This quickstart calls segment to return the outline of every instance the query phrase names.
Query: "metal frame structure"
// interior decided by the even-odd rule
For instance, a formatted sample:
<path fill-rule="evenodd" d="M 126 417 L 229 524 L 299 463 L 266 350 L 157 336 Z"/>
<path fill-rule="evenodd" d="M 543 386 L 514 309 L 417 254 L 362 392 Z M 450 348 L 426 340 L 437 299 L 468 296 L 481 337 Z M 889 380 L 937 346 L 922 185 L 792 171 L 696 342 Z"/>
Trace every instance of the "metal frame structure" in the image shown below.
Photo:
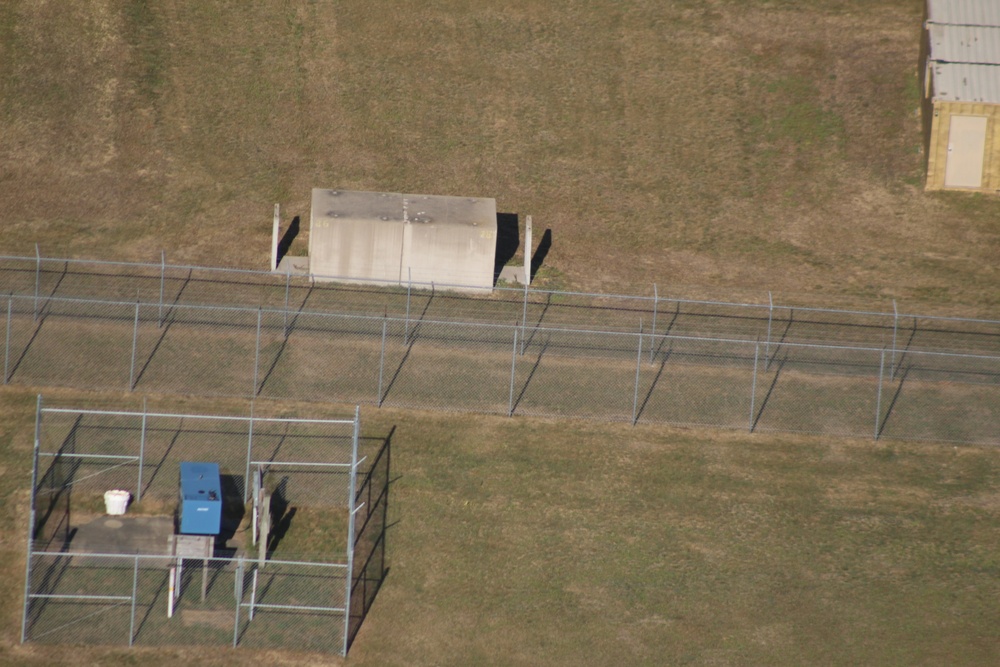
<path fill-rule="evenodd" d="M 204 560 L 205 575 L 201 595 L 204 602 L 210 563 L 216 578 L 232 571 L 235 598 L 228 603 L 214 602 L 233 614 L 232 646 L 237 647 L 258 614 L 269 611 L 332 619 L 326 636 L 342 638 L 335 651 L 346 656 L 350 638 L 351 597 L 354 586 L 355 515 L 366 507 L 358 503 L 356 478 L 365 458 L 359 458 L 360 410 L 356 407 L 352 419 L 312 419 L 235 416 L 149 411 L 130 411 L 46 407 L 40 394 L 36 406 L 36 427 L 33 450 L 31 506 L 28 530 L 21 643 L 41 638 L 33 635 L 33 623 L 45 613 L 46 605 L 64 604 L 98 608 L 91 615 L 102 614 L 129 605 L 128 647 L 143 639 L 136 622 L 136 611 L 147 595 L 139 590 L 167 564 L 173 566 L 179 558 L 164 548 L 162 553 L 123 553 L 108 549 L 75 550 L 70 537 L 61 546 L 35 542 L 40 529 L 38 496 L 43 467 L 52 468 L 62 458 L 112 462 L 107 471 L 127 463 L 136 467 L 134 499 L 143 499 L 143 465 L 155 465 L 154 477 L 162 466 L 176 463 L 165 455 L 156 463 L 144 461 L 149 425 L 159 420 L 176 420 L 191 433 L 199 433 L 203 421 L 246 427 L 247 440 L 245 469 L 289 466 L 309 470 L 343 469 L 345 490 L 330 495 L 339 497 L 348 518 L 346 549 L 339 562 L 261 559 L 247 554 L 215 553 Z M 276 456 L 284 441 L 267 457 L 255 456 L 254 434 L 264 425 L 319 429 L 320 434 L 301 435 L 322 445 L 324 428 L 348 444 L 345 461 L 283 460 Z M 136 441 L 130 444 L 138 453 L 134 455 L 115 455 L 89 451 L 85 436 L 75 435 L 82 418 L 116 420 L 102 427 L 106 430 L 126 430 Z M 283 599 L 281 591 L 282 569 L 307 574 L 325 585 L 339 586 L 339 604 L 305 604 L 292 594 Z M 85 567 L 89 562 L 114 572 L 103 579 L 111 592 L 101 589 L 93 582 L 62 590 L 60 582 L 73 567 Z M 76 417 L 71 431 L 72 451 L 51 451 L 46 445 L 46 418 Z M 70 626 L 90 616 L 86 616 L 46 630 L 43 634 L 64 633 L 71 644 L 77 641 Z M 174 590 L 175 577 L 170 576 L 170 613 L 180 592 L 181 576 L 177 571 L 178 590 Z M 79 478 L 60 479 L 66 489 L 102 473 L 98 472 Z M 257 591 L 258 571 L 266 571 L 271 580 L 266 588 Z M 34 566 L 47 563 L 47 573 L 33 572 Z M 250 478 L 243 478 L 244 490 L 250 487 Z M 126 569 L 131 579 L 130 584 L 123 580 Z M 79 590 L 79 586 L 92 586 L 94 590 Z M 299 643 L 290 642 L 287 648 L 297 648 Z M 247 583 L 247 575 L 254 581 L 251 588 Z M 89 427 L 100 432 L 101 426 Z"/>

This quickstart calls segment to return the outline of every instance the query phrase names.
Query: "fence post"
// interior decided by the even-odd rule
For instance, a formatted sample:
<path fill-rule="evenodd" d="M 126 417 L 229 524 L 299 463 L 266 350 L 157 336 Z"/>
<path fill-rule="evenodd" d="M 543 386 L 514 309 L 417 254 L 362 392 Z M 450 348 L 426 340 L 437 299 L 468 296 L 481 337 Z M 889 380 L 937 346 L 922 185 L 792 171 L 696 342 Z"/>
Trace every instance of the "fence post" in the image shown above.
<path fill-rule="evenodd" d="M 755 424 L 755 400 L 757 375 L 759 352 L 759 338 L 755 345 L 755 350 L 753 370 L 750 407 L 749 424 L 748 429 L 751 434 L 753 432 Z"/>
<path fill-rule="evenodd" d="M 137 596 L 137 590 L 139 563 L 139 557 L 137 554 L 134 558 L 134 565 L 132 589 L 132 595 L 130 621 L 129 647 L 131 648 L 134 642 L 136 602 Z"/>
<path fill-rule="evenodd" d="M 407 298 L 406 301 L 406 313 L 404 327 L 404 339 L 403 341 L 404 345 L 408 344 L 408 335 L 409 325 L 412 279 L 412 269 L 408 268 Z"/>
<path fill-rule="evenodd" d="M 769 309 L 765 351 L 765 372 L 769 369 L 770 357 L 769 350 L 772 327 L 773 313 L 773 300 L 771 291 L 768 291 L 769 303 Z"/>
<path fill-rule="evenodd" d="M 655 336 L 658 307 L 658 293 L 657 286 L 654 282 L 653 289 L 654 287 L 654 306 L 652 318 L 652 324 L 650 334 L 650 339 L 649 362 L 651 366 L 654 362 L 655 344 Z"/>
<path fill-rule="evenodd" d="M 130 371 L 129 390 L 130 392 L 134 390 L 135 382 L 135 373 L 134 375 L 137 350 L 137 343 L 139 316 L 139 302 L 138 298 L 135 305 L 134 324 L 131 359 Z"/>
<path fill-rule="evenodd" d="M 348 523 L 346 557 L 347 563 L 345 581 L 343 645 L 341 655 L 346 656 L 348 645 L 351 614 L 351 595 L 354 579 L 355 521 L 356 510 L 355 508 L 356 480 L 358 461 L 358 450 L 360 415 L 360 407 L 356 406 L 352 444 L 352 451 L 350 475 L 348 482 Z"/>
<path fill-rule="evenodd" d="M 27 622 L 30 603 L 31 579 L 31 564 L 36 516 L 35 498 L 36 494 L 39 455 L 42 419 L 42 397 L 40 393 L 37 397 L 36 408 L 35 433 L 33 447 L 33 460 L 30 492 L 30 507 L 27 538 L 27 547 L 25 573 L 21 638 L 20 644 L 25 643 L 27 636 Z"/>
<path fill-rule="evenodd" d="M 632 420 L 632 425 L 636 426 L 638 415 L 638 397 L 642 351 L 643 327 L 642 319 L 640 317 L 637 352 L 637 360 L 635 377 L 633 401 Z"/>
<path fill-rule="evenodd" d="M 161 250 L 161 276 L 159 297 L 158 328 L 162 328 L 163 324 L 163 307 L 165 283 L 165 251 Z"/>
<path fill-rule="evenodd" d="M 41 263 L 40 250 L 38 244 L 35 244 L 36 262 L 36 278 L 35 283 L 34 306 L 34 317 L 33 321 L 37 322 L 38 316 L 38 306 L 40 287 L 40 277 Z"/>
<path fill-rule="evenodd" d="M 12 319 L 12 292 L 8 298 L 6 324 L 4 355 L 4 368 L 3 383 L 5 386 L 8 382 L 9 356 Z"/>
<path fill-rule="evenodd" d="M 381 408 L 383 400 L 382 389 L 383 389 L 384 367 L 385 348 L 387 331 L 387 322 L 386 317 L 384 314 L 382 325 L 382 332 L 380 356 L 379 373 L 378 385 L 377 406 Z"/>
<path fill-rule="evenodd" d="M 142 484 L 143 478 L 144 446 L 145 447 L 147 428 L 147 401 L 145 396 L 143 399 L 143 411 L 141 429 L 141 434 L 139 456 L 139 462 L 137 486 L 137 501 L 141 502 L 142 498 L 143 488 Z"/>
<path fill-rule="evenodd" d="M 890 381 L 894 380 L 896 357 L 896 348 L 898 324 L 898 310 L 896 300 L 893 299 L 894 322 L 893 323 L 892 348 L 892 353 L 890 367 Z"/>
<path fill-rule="evenodd" d="M 520 354 L 523 356 L 525 348 L 525 340 L 526 332 L 525 330 L 527 314 L 528 292 L 528 285 L 524 284 L 523 305 L 521 323 L 521 341 Z"/>
<path fill-rule="evenodd" d="M 248 434 L 248 438 L 244 484 L 244 504 L 248 501 L 249 497 L 250 477 L 250 471 L 252 455 L 253 428 L 254 422 L 254 402 L 251 400 Z"/>
<path fill-rule="evenodd" d="M 277 271 L 279 263 L 278 253 L 279 245 L 280 211 L 280 204 L 275 202 L 272 231 L 271 256 L 270 269 L 272 272 Z"/>
<path fill-rule="evenodd" d="M 290 280 L 290 270 L 286 272 L 286 283 L 284 307 L 284 332 L 283 337 L 288 338 L 288 306 L 289 302 Z"/>
<path fill-rule="evenodd" d="M 233 637 L 233 648 L 237 648 L 239 630 L 240 616 L 240 611 L 242 603 L 244 576 L 244 560 L 242 556 L 237 559 L 236 570 L 234 574 L 234 594 L 236 602 L 235 609 L 235 615 Z"/>
<path fill-rule="evenodd" d="M 884 368 L 885 356 L 885 349 L 883 348 L 880 355 L 880 366 L 877 393 L 876 411 L 875 418 L 874 439 L 877 441 L 879 437 L 881 414 L 881 409 L 882 389 Z"/>
<path fill-rule="evenodd" d="M 518 334 L 517 323 L 516 320 L 513 329 L 513 339 L 512 354 L 511 371 L 509 391 L 508 417 L 512 416 L 514 407 L 513 404 L 513 397 L 515 382 L 515 377 Z"/>
<path fill-rule="evenodd" d="M 259 356 L 260 348 L 260 337 L 261 327 L 262 309 L 259 305 L 256 329 L 255 358 L 253 380 L 253 388 L 251 398 L 255 398 L 258 393 Z"/>

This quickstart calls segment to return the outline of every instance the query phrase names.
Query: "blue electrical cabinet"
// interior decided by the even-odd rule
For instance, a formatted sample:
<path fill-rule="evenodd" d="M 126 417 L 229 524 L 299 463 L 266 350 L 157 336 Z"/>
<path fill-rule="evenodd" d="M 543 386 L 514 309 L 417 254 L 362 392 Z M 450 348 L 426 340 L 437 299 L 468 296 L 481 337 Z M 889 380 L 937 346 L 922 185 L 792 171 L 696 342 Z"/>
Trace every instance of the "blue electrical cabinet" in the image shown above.
<path fill-rule="evenodd" d="M 180 534 L 218 535 L 221 527 L 222 507 L 222 498 L 219 467 L 217 463 L 180 462 Z"/>

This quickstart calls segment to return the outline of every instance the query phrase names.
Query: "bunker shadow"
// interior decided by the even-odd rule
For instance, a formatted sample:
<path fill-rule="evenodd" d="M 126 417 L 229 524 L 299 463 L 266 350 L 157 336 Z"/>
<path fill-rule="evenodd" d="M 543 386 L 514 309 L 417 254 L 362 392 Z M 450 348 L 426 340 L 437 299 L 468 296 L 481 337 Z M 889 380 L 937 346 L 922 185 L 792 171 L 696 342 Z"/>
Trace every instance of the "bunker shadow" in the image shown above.
<path fill-rule="evenodd" d="M 497 225 L 497 233 L 493 280 L 495 286 L 502 270 L 507 263 L 514 258 L 520 245 L 519 222 L 519 216 L 515 213 L 497 213 L 496 219 Z"/>
<path fill-rule="evenodd" d="M 532 256 L 530 269 L 532 281 L 546 258 L 552 246 L 552 233 L 551 229 L 546 229 L 543 234 L 537 248 Z"/>
<path fill-rule="evenodd" d="M 300 232 L 300 216 L 295 216 L 292 220 L 288 228 L 282 236 L 279 242 L 277 252 L 277 263 L 280 265 L 281 260 L 287 255 L 292 243 L 297 237 Z"/>

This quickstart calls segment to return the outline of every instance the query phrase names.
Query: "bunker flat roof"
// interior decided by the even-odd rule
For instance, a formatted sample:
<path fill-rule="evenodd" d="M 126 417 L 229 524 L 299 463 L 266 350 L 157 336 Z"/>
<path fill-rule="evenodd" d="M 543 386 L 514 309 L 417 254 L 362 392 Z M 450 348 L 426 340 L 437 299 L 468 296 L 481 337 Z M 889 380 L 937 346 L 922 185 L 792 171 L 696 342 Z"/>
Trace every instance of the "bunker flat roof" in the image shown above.
<path fill-rule="evenodd" d="M 976 26 L 1000 26 L 1000 4 L 995 0 L 928 0 L 927 7 L 928 23 Z"/>
<path fill-rule="evenodd" d="M 932 24 L 928 26 L 930 38 L 930 60 L 935 61 L 957 63 L 984 64 L 1000 64 L 1000 27 L 966 26 Z"/>
<path fill-rule="evenodd" d="M 932 99 L 936 101 L 963 102 L 976 102 L 1000 104 L 1000 65 L 932 62 L 931 66 L 932 86 Z"/>

